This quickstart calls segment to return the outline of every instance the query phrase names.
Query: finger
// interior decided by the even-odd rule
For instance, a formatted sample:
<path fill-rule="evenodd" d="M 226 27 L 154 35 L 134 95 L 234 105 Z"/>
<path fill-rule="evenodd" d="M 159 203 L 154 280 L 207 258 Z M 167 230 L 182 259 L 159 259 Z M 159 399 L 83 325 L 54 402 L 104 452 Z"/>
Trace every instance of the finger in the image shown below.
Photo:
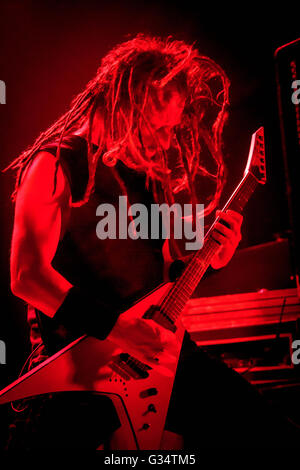
<path fill-rule="evenodd" d="M 222 246 L 229 242 L 229 241 L 225 236 L 220 233 L 216 231 L 215 230 L 212 234 L 212 238 L 216 241 Z"/>
<path fill-rule="evenodd" d="M 236 234 L 231 228 L 229 228 L 223 224 L 218 222 L 218 224 L 217 222 L 214 228 L 214 231 L 217 231 L 223 235 L 227 238 L 229 239 Z"/>
<path fill-rule="evenodd" d="M 156 357 L 156 355 L 145 355 L 145 358 L 146 362 L 150 363 L 155 364 L 159 363 L 159 357 Z"/>
<path fill-rule="evenodd" d="M 236 231 L 238 231 L 239 230 L 241 226 L 241 222 L 238 222 L 232 215 L 222 212 L 220 212 L 218 216 L 219 217 L 221 221 L 223 221 L 228 224 L 230 228 Z"/>
<path fill-rule="evenodd" d="M 242 221 L 243 220 L 243 216 L 239 212 L 229 209 L 224 210 L 226 211 L 216 210 L 216 215 L 218 216 L 222 214 L 226 214 L 230 215 L 235 219 L 238 221 Z"/>
<path fill-rule="evenodd" d="M 159 342 L 161 334 L 160 328 L 157 325 L 153 320 L 137 319 L 138 327 L 145 337 L 145 338 L 148 337 L 149 341 L 156 340 L 156 338 Z"/>
<path fill-rule="evenodd" d="M 220 220 L 224 221 L 225 222 L 230 226 L 236 226 L 240 224 L 240 223 L 241 222 L 236 220 L 238 219 L 231 214 L 226 212 L 219 212 L 218 216 Z"/>
<path fill-rule="evenodd" d="M 162 335 L 162 341 L 163 347 L 169 350 L 175 348 L 177 348 L 177 346 L 179 343 L 176 337 L 173 332 L 172 332 L 165 330 Z"/>
<path fill-rule="evenodd" d="M 233 220 L 240 224 L 241 224 L 243 220 L 243 216 L 239 213 L 235 211 L 228 209 L 225 211 L 216 210 L 216 214 L 218 217 L 226 219 L 226 218 L 230 217 L 231 218 L 227 220 Z"/>
<path fill-rule="evenodd" d="M 229 210 L 227 210 L 226 213 L 230 215 L 239 225 L 241 227 L 243 220 L 243 216 L 239 213 L 235 211 Z"/>
<path fill-rule="evenodd" d="M 234 230 L 230 228 L 229 228 L 221 223 L 218 222 L 215 226 L 214 230 L 216 230 L 226 237 L 226 238 L 230 243 L 235 244 L 235 243 L 240 241 L 241 239 L 241 232 L 239 228 Z"/>
<path fill-rule="evenodd" d="M 235 211 L 228 209 L 227 211 L 226 209 L 226 214 L 228 214 L 234 218 L 237 222 L 238 223 L 241 225 L 243 220 L 243 216 L 239 213 Z"/>

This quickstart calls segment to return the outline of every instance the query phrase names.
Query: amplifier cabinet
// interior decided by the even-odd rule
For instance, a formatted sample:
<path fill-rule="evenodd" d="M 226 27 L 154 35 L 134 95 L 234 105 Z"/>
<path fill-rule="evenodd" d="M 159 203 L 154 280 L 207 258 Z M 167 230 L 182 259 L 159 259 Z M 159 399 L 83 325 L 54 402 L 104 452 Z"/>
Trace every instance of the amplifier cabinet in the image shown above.
<path fill-rule="evenodd" d="M 296 288 L 276 290 L 261 290 L 257 292 L 191 299 L 186 308 L 183 319 L 185 326 L 194 341 L 211 355 L 219 357 L 230 366 L 242 374 L 251 382 L 257 384 L 300 384 L 300 367 L 293 362 L 293 342 L 300 340 L 300 304 Z"/>

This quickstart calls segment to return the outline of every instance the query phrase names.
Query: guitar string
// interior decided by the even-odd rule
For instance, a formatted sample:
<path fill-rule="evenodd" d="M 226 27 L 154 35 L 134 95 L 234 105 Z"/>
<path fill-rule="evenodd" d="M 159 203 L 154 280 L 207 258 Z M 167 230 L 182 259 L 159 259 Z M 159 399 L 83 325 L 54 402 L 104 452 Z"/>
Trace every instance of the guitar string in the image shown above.
<path fill-rule="evenodd" d="M 197 284 L 199 283 L 200 279 L 206 270 L 208 266 L 205 266 L 211 255 L 214 252 L 215 246 L 211 252 L 209 249 L 200 264 L 200 268 L 199 270 L 198 256 L 199 252 L 197 252 L 185 271 L 182 279 L 180 278 L 176 284 L 166 297 L 160 306 L 161 309 L 164 308 L 164 310 L 171 319 L 176 320 L 184 307 L 187 301 L 192 294 Z M 253 177 L 249 177 L 245 179 L 244 186 L 240 188 L 230 206 L 237 202 L 239 209 L 242 209 L 257 185 L 257 180 Z M 184 286 L 188 287 L 190 292 L 182 295 L 182 290 Z M 170 310 L 175 308 L 175 314 L 174 316 Z M 211 240 L 207 239 L 206 245 Z M 251 173 L 247 174 L 252 176 Z M 198 266 L 195 266 L 197 262 Z"/>

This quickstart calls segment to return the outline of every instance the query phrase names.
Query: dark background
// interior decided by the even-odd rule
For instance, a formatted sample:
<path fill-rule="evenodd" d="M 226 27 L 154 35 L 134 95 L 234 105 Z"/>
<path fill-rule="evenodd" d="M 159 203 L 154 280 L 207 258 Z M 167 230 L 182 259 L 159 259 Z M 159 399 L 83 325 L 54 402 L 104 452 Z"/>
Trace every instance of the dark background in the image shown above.
<path fill-rule="evenodd" d="M 275 79 L 273 54 L 276 48 L 300 36 L 299 26 L 299 9 L 286 2 L 275 4 L 264 12 L 262 3 L 219 4 L 212 2 L 191 2 L 187 0 L 181 2 L 153 1 L 148 3 L 125 1 L 22 1 L 2 1 L 0 6 L 1 30 L 0 79 L 5 81 L 7 89 L 7 104 L 0 107 L 0 142 L 1 154 L 0 167 L 3 168 L 25 148 L 30 145 L 40 132 L 46 128 L 66 110 L 73 96 L 79 92 L 95 73 L 101 58 L 112 46 L 141 32 L 162 36 L 172 35 L 175 39 L 183 39 L 190 43 L 195 42 L 201 54 L 209 56 L 224 68 L 231 81 L 231 102 L 230 117 L 224 132 L 226 162 L 229 170 L 229 178 L 224 193 L 224 199 L 228 196 L 241 176 L 245 165 L 252 133 L 263 124 L 265 128 L 268 184 L 257 192 L 248 205 L 243 230 L 242 248 L 274 240 L 278 235 L 285 236 L 288 226 L 285 186 L 277 112 Z M 14 181 L 12 173 L 3 173 L 1 177 L 1 225 L 0 274 L 1 298 L 0 339 L 5 341 L 7 346 L 7 365 L 0 365 L 0 387 L 15 379 L 29 351 L 25 308 L 22 301 L 14 298 L 9 290 L 9 253 L 13 219 L 13 205 L 10 200 Z"/>

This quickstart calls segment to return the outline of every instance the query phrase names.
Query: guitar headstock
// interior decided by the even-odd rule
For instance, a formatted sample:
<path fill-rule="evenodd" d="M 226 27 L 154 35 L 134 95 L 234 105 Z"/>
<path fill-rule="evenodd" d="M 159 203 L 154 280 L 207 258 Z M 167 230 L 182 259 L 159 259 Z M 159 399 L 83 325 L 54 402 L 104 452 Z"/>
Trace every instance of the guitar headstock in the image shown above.
<path fill-rule="evenodd" d="M 252 136 L 249 154 L 246 167 L 244 174 L 245 175 L 250 172 L 256 179 L 258 183 L 262 184 L 266 184 L 266 176 L 265 155 L 264 132 L 264 128 L 260 127 Z"/>

